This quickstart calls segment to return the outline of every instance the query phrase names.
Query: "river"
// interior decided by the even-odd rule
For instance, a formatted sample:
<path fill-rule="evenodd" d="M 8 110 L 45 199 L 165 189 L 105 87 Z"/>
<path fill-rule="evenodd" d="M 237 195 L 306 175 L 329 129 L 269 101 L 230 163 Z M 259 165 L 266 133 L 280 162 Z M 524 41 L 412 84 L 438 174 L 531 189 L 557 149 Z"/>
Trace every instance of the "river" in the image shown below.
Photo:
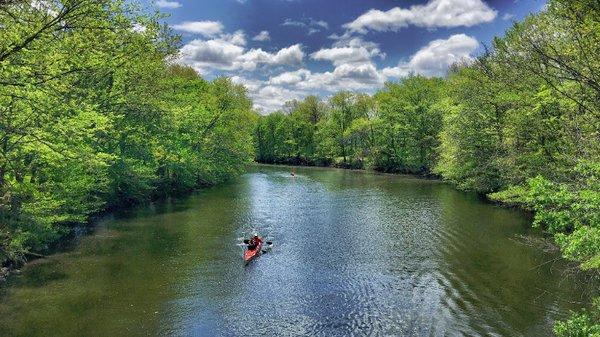
<path fill-rule="evenodd" d="M 566 274 L 566 265 L 554 254 L 523 243 L 522 237 L 540 238 L 529 226 L 530 219 L 522 212 L 491 205 L 470 194 L 457 191 L 447 184 L 432 180 L 331 169 L 299 168 L 294 178 L 287 167 L 259 166 L 232 182 L 201 191 L 187 198 L 169 200 L 113 214 L 100 221 L 94 234 L 82 237 L 74 249 L 32 262 L 0 288 L 0 336 L 434 336 L 453 335 L 476 336 L 550 336 L 553 321 L 586 304 L 593 286 Z M 274 240 L 274 249 L 244 267 L 237 239 L 254 229 Z"/>

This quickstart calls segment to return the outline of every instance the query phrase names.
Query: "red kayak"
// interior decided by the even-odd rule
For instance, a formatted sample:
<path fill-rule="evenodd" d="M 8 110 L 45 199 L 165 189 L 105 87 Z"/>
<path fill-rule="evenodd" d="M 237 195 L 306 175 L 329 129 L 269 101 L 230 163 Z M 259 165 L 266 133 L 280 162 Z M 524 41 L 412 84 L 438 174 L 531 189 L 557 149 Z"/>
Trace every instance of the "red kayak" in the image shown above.
<path fill-rule="evenodd" d="M 250 262 L 254 257 L 258 256 L 261 251 L 263 244 L 263 243 L 261 240 L 258 245 L 252 249 L 246 249 L 244 252 L 243 258 L 245 262 Z"/>

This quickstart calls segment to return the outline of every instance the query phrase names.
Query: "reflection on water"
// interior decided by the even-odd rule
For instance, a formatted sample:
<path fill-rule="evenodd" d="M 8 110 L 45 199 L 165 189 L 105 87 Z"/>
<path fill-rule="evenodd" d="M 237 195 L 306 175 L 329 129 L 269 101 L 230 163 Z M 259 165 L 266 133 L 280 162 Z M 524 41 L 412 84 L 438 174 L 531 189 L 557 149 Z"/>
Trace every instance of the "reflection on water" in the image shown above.
<path fill-rule="evenodd" d="M 84 238 L 77 249 L 31 264 L 0 291 L 0 330 L 3 336 L 302 336 L 401 335 L 420 336 L 454 335 L 483 336 L 542 336 L 550 334 L 552 322 L 588 302 L 589 290 L 597 286 L 562 277 L 565 266 L 560 262 L 541 264 L 556 257 L 515 241 L 516 235 L 528 234 L 528 219 L 519 212 L 485 204 L 472 195 L 461 193 L 442 183 L 405 177 L 326 169 L 299 169 L 295 178 L 284 168 L 260 167 L 227 185 L 205 190 L 192 197 L 117 214 L 103 221 L 95 235 Z M 275 239 L 275 248 L 244 268 L 236 239 L 253 228 Z"/>

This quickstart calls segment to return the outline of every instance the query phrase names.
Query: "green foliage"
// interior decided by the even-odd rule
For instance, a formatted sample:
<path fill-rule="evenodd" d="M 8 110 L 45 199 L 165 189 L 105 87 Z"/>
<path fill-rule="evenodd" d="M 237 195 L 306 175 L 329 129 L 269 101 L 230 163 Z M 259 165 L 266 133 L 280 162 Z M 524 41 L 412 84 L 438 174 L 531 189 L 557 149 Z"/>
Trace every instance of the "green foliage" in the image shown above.
<path fill-rule="evenodd" d="M 489 194 L 491 199 L 524 207 L 534 211 L 534 226 L 542 228 L 553 235 L 565 258 L 578 263 L 582 269 L 597 271 L 600 266 L 600 148 L 597 135 L 600 128 L 600 88 L 596 76 L 600 70 L 598 54 L 600 6 L 593 2 L 577 2 L 557 0 L 550 2 L 547 11 L 531 16 L 507 31 L 506 36 L 494 40 L 494 50 L 482 56 L 472 65 L 455 67 L 448 80 L 448 95 L 443 103 L 446 107 L 439 151 L 440 159 L 434 171 L 461 187 Z"/>
<path fill-rule="evenodd" d="M 372 97 L 367 95 L 348 92 L 340 92 L 331 97 L 327 103 L 320 103 L 315 96 L 308 96 L 304 101 L 290 103 L 291 110 L 289 114 L 280 112 L 261 117 L 255 130 L 256 159 L 260 162 L 318 165 L 332 165 L 351 168 L 362 168 L 371 167 L 377 170 L 391 172 L 430 173 L 436 157 L 436 149 L 439 144 L 437 135 L 442 123 L 442 112 L 437 101 L 444 83 L 441 79 L 430 79 L 420 76 L 406 78 L 401 83 L 387 83 L 386 88 Z"/>
<path fill-rule="evenodd" d="M 578 181 L 569 183 L 554 183 L 540 176 L 529 179 L 527 185 L 512 188 L 508 190 L 490 195 L 490 199 L 524 206 L 535 212 L 533 226 L 541 227 L 554 235 L 557 243 L 561 248 L 565 258 L 581 263 L 581 269 L 600 269 L 600 195 L 599 172 L 600 164 L 595 163 L 592 169 L 588 169 L 589 165 L 580 165 L 575 169 L 579 174 Z"/>
<path fill-rule="evenodd" d="M 29 252 L 42 250 L 67 233 L 72 226 L 84 223 L 93 215 L 109 207 L 145 201 L 154 196 L 188 190 L 204 185 L 217 183 L 241 172 L 252 157 L 252 126 L 255 118 L 244 88 L 224 79 L 208 82 L 199 77 L 193 69 L 170 64 L 178 45 L 178 38 L 158 22 L 161 16 L 148 14 L 128 2 L 113 0 L 28 1 L 16 0 L 1 5 L 0 18 L 0 189 L 0 263 L 22 261 Z"/>
<path fill-rule="evenodd" d="M 580 312 L 571 314 L 573 315 L 568 320 L 557 322 L 554 328 L 554 333 L 559 337 L 600 337 L 600 298 L 597 298 L 594 302 L 593 308 L 589 311 L 584 310 Z"/>
<path fill-rule="evenodd" d="M 332 165 L 343 167 L 370 168 L 383 171 L 428 174 L 433 173 L 463 189 L 488 195 L 490 199 L 531 210 L 534 215 L 533 225 L 552 235 L 564 258 L 590 273 L 597 273 L 600 269 L 600 46 L 600 7 L 597 1 L 550 0 L 546 11 L 530 16 L 507 31 L 505 36 L 496 38 L 492 49 L 472 62 L 454 65 L 446 79 L 429 79 L 418 76 L 409 77 L 398 83 L 389 83 L 372 97 L 344 92 L 334 95 L 318 112 L 318 120 L 308 123 L 298 107 L 306 102 L 290 104 L 290 114 L 278 113 L 260 118 L 255 132 L 256 160 L 263 162 Z M 568 321 L 557 323 L 555 331 L 558 336 L 599 336 L 600 307 L 598 302 L 592 311 L 576 313 Z"/>
<path fill-rule="evenodd" d="M 438 103 L 444 84 L 442 80 L 437 78 L 429 79 L 419 76 L 405 78 L 401 83 L 388 83 L 384 89 L 375 95 L 378 106 L 378 116 L 379 121 L 377 130 L 378 146 L 375 158 L 376 168 L 383 171 L 390 172 L 429 173 L 436 161 L 436 149 L 439 145 L 438 133 L 442 125 L 442 111 L 439 107 Z"/>

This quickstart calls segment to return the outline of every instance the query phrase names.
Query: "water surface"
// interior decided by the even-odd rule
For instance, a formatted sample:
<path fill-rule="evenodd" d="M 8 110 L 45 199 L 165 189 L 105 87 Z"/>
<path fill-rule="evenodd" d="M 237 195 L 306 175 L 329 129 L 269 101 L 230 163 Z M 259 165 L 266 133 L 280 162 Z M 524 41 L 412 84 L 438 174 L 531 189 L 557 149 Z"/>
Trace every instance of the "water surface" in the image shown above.
<path fill-rule="evenodd" d="M 291 177 L 287 168 L 260 166 L 229 184 L 205 190 L 185 199 L 171 200 L 117 214 L 102 220 L 95 234 L 84 238 L 74 250 L 30 263 L 22 272 L 0 288 L 0 331 L 2 336 L 414 336 L 549 336 L 553 321 L 586 304 L 593 285 L 565 276 L 566 265 L 552 254 L 522 243 L 521 235 L 537 236 L 528 229 L 529 220 L 523 213 L 486 204 L 473 195 L 460 192 L 441 182 L 407 177 L 328 169 L 297 169 L 297 177 Z M 245 267 L 242 263 L 238 238 L 254 228 L 274 239 L 274 249 Z"/>

